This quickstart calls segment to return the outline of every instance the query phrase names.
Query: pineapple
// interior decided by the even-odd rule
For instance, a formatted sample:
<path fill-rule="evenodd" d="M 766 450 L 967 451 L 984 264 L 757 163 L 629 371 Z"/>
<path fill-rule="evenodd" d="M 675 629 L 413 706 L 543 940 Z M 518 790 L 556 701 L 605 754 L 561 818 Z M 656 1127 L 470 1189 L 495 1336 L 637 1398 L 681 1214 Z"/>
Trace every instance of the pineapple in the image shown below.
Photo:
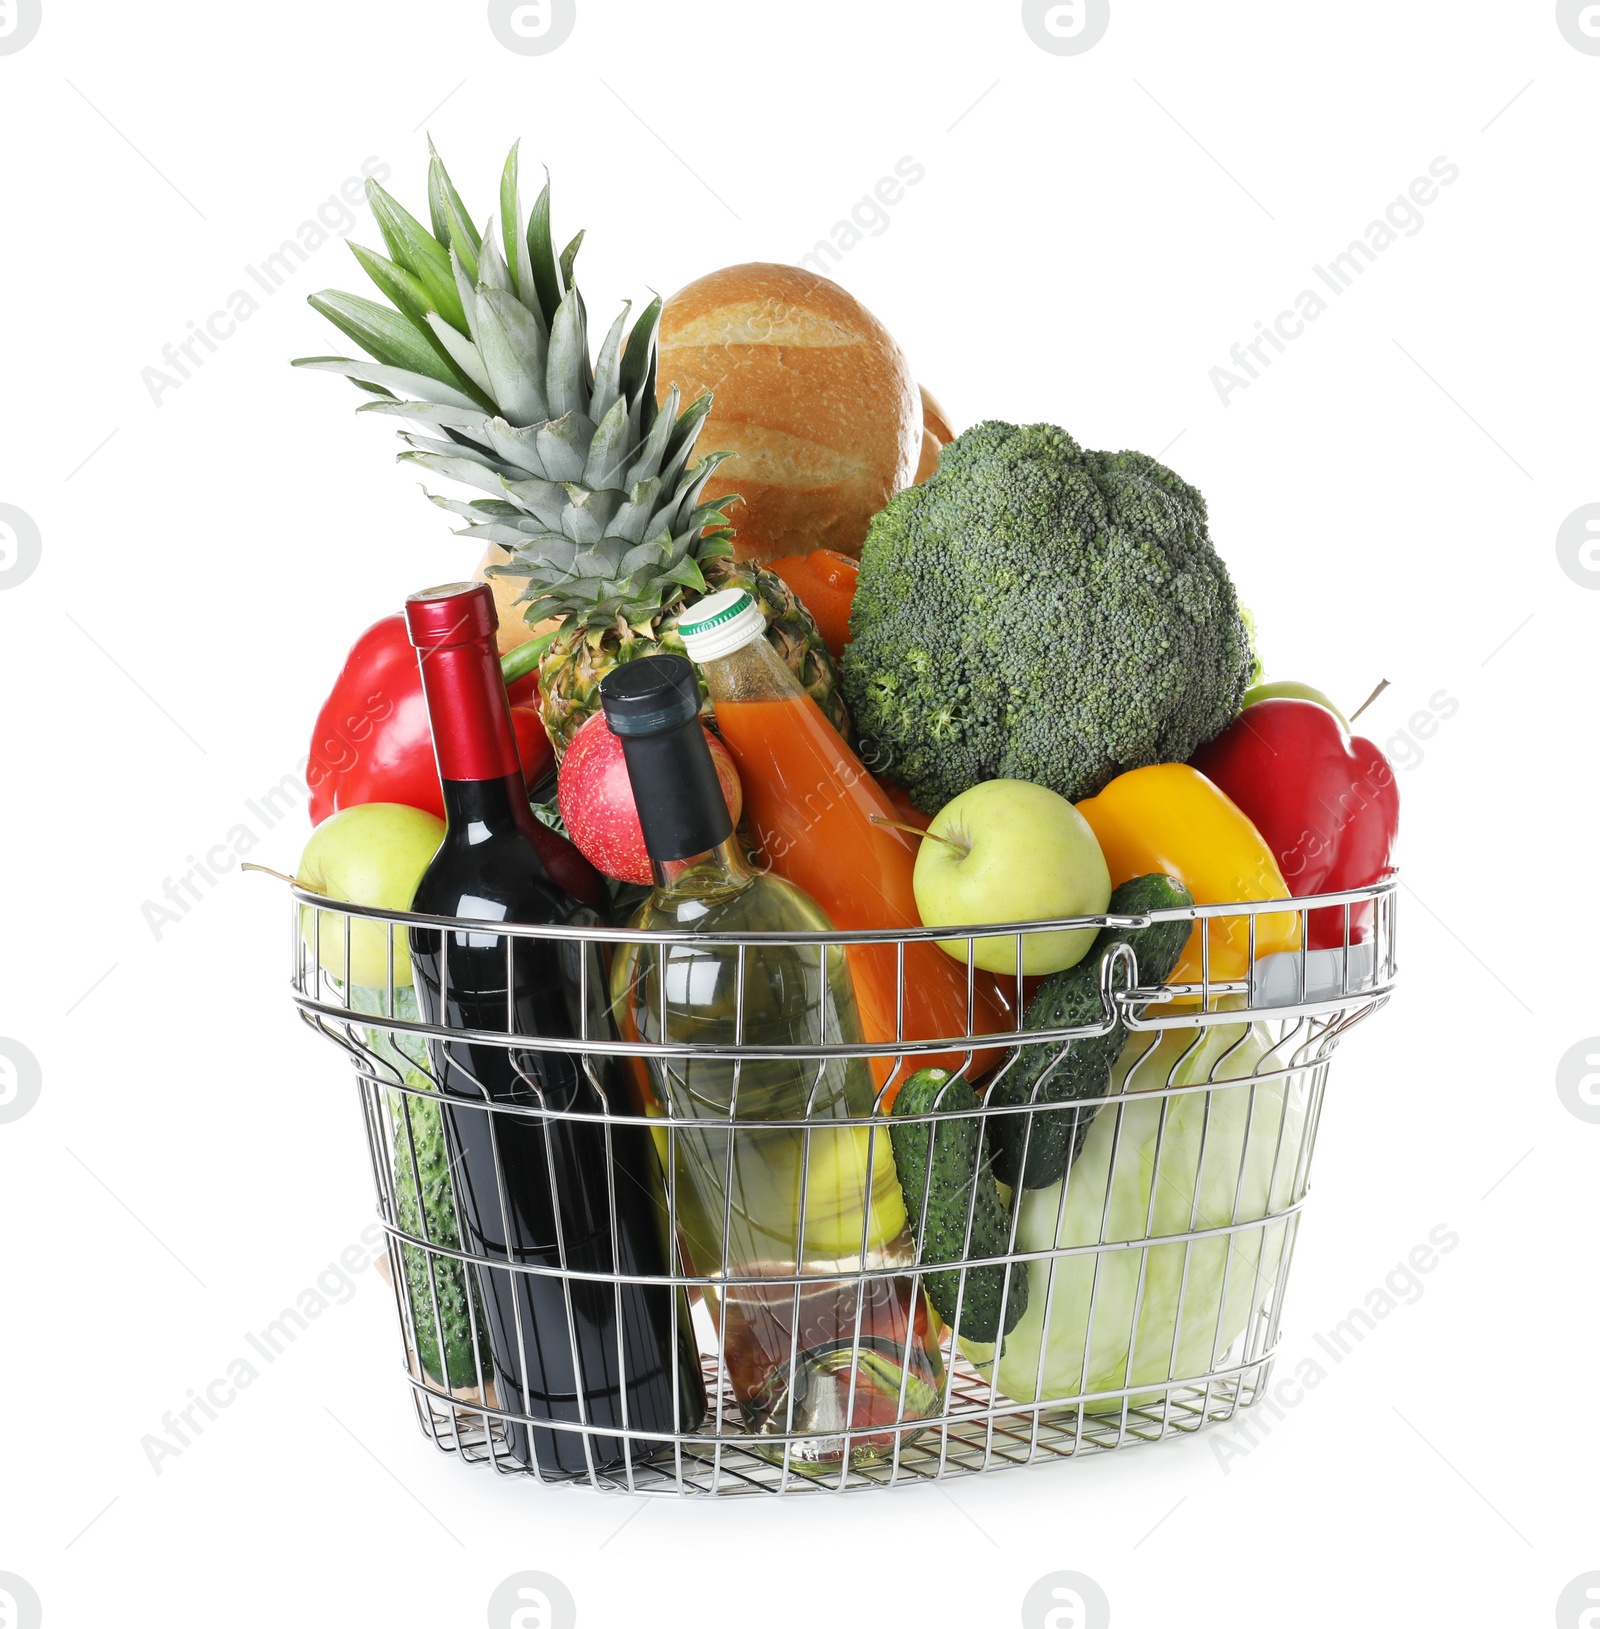
<path fill-rule="evenodd" d="M 390 257 L 351 247 L 390 305 L 330 290 L 310 302 L 373 360 L 309 357 L 296 365 L 343 374 L 375 398 L 361 408 L 401 419 L 402 460 L 486 494 L 470 501 L 429 494 L 433 502 L 467 522 L 460 532 L 506 551 L 491 574 L 523 580 L 517 601 L 529 625 L 558 617 L 560 623 L 524 646 L 526 663 L 537 658 L 543 719 L 558 756 L 599 702 L 598 683 L 616 663 L 682 646 L 675 633 L 677 614 L 713 588 L 747 587 L 768 618 L 768 639 L 842 733 L 849 731 L 836 668 L 808 611 L 777 576 L 734 560 L 726 514 L 700 495 L 724 453 L 690 461 L 712 401 L 708 393 L 681 410 L 677 389 L 656 405 L 658 296 L 629 329 L 626 303 L 591 362 L 585 306 L 572 276 L 582 232 L 556 257 L 551 236 L 548 179 L 524 231 L 514 146 L 501 178 L 499 219 L 478 232 L 436 153 L 429 171 L 430 232 L 371 180 L 367 194 Z"/>
<path fill-rule="evenodd" d="M 837 671 L 808 611 L 789 587 L 772 572 L 734 560 L 730 530 L 719 527 L 692 539 L 692 552 L 684 556 L 698 570 L 699 586 L 681 587 L 652 574 L 636 590 L 598 576 L 592 566 L 582 566 L 561 587 L 549 589 L 534 603 L 533 616 L 560 615 L 562 625 L 533 643 L 543 649 L 538 668 L 542 716 L 558 757 L 581 724 L 599 707 L 598 685 L 608 671 L 619 662 L 667 651 L 686 654 L 676 628 L 677 616 L 703 594 L 727 587 L 742 587 L 751 594 L 767 619 L 767 638 L 846 740 L 851 739 L 849 720 L 837 684 Z M 497 569 L 517 573 L 518 565 Z"/>

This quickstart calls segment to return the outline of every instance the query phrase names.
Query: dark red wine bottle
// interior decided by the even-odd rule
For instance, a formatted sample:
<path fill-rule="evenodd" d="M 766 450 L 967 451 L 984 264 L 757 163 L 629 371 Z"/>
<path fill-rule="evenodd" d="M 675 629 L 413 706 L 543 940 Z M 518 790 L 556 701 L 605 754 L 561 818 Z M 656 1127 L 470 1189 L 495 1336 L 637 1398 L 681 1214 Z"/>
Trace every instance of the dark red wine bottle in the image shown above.
<path fill-rule="evenodd" d="M 684 1296 L 667 1285 L 604 1281 L 591 1275 L 659 1278 L 668 1275 L 660 1162 L 614 1058 L 462 1041 L 433 1041 L 431 1057 L 445 1097 L 443 1116 L 465 1249 L 503 1265 L 479 1267 L 494 1369 L 492 1406 L 508 1417 L 496 1456 L 549 1477 L 585 1476 L 643 1458 L 663 1445 L 607 1432 L 691 1432 L 704 1417 L 705 1395 Z M 412 595 L 405 610 L 419 658 L 444 794 L 447 832 L 414 897 L 415 912 L 485 921 L 594 926 L 604 885 L 572 844 L 537 821 L 528 804 L 496 648 L 496 612 L 488 587 L 463 582 Z M 450 1028 L 558 1039 L 580 1036 L 585 1003 L 589 1037 L 614 1039 L 607 1012 L 608 972 L 595 945 L 577 941 L 415 928 L 410 935 L 418 1003 L 429 1022 Z M 549 1111 L 629 1116 L 622 1124 L 552 1118 Z"/>

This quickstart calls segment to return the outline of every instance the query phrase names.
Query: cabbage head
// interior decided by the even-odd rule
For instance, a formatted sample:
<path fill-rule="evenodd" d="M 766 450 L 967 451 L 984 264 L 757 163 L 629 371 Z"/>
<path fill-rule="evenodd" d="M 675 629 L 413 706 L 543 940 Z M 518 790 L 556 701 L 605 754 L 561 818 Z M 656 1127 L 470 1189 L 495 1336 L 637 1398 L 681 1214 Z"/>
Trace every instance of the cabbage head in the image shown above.
<path fill-rule="evenodd" d="M 1273 1037 L 1263 1025 L 1227 1024 L 1196 1031 L 1135 1032 L 1116 1063 L 1110 1090 L 1123 1096 L 1101 1109 L 1065 1182 L 1021 1194 L 1016 1247 L 1020 1251 L 1123 1243 L 1258 1220 L 1292 1202 L 1305 1134 L 1305 1071 L 1253 1085 L 1249 1077 L 1284 1060 L 1271 1057 Z M 1031 1402 L 1195 1379 L 1219 1364 L 1266 1302 L 1282 1266 L 1289 1222 L 1285 1219 L 1215 1238 L 1062 1257 L 1031 1263 L 1028 1313 L 1006 1340 L 997 1375 L 999 1387 L 1017 1401 Z M 1164 1098 L 1142 1094 L 1210 1081 L 1214 1089 Z M 1089 1404 L 1090 1412 L 1120 1412 L 1120 1397 Z M 1132 1393 L 1130 1407 L 1159 1401 L 1160 1393 Z"/>

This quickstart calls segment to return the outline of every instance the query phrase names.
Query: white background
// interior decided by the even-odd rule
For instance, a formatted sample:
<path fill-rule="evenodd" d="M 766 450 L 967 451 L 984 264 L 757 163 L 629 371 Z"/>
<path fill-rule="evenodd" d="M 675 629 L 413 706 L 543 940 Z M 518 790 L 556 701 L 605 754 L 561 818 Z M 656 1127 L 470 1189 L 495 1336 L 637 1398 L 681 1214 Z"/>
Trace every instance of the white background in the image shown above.
<path fill-rule="evenodd" d="M 1114 0 L 1107 36 L 1082 56 L 1046 54 L 1009 4 L 580 0 L 572 38 L 550 56 L 516 56 L 490 34 L 482 4 L 45 4 L 38 38 L 0 61 L 0 498 L 38 523 L 42 564 L 0 594 L 5 883 L 0 1029 L 41 1061 L 39 1104 L 0 1131 L 2 1239 L 0 1566 L 37 1590 L 49 1625 L 481 1624 L 494 1586 L 525 1567 L 559 1575 L 587 1624 L 1013 1623 L 1036 1578 L 1066 1568 L 1098 1580 L 1118 1625 L 1546 1624 L 1572 1578 L 1597 1567 L 1593 1199 L 1600 1135 L 1557 1100 L 1558 1059 L 1600 1028 L 1592 857 L 1598 595 L 1562 574 L 1554 540 L 1565 517 L 1597 499 L 1594 303 L 1599 62 L 1562 38 L 1551 4 Z M 394 438 L 341 380 L 290 371 L 289 357 L 344 349 L 302 297 L 363 279 L 334 240 L 158 406 L 140 377 L 373 155 L 422 214 L 428 128 L 481 217 L 512 139 L 554 172 L 558 242 L 585 225 L 584 286 L 593 316 L 736 260 L 799 258 L 907 155 L 928 172 L 835 274 L 887 323 L 956 420 L 1050 418 L 1091 446 L 1158 452 L 1208 496 L 1215 540 L 1259 620 L 1270 673 L 1316 682 L 1351 707 L 1383 676 L 1393 685 L 1363 722 L 1404 768 L 1402 993 L 1339 1054 L 1285 1324 L 1286 1373 L 1440 1223 L 1461 1245 L 1363 1344 L 1225 1469 L 1212 1435 L 1080 1462 L 876 1496 L 717 1505 L 611 1499 L 502 1481 L 443 1459 L 414 1430 L 386 1290 L 371 1271 L 197 1441 L 154 1474 L 141 1445 L 371 1221 L 370 1175 L 347 1066 L 296 1021 L 286 991 L 288 922 L 278 884 L 235 873 L 157 939 L 141 908 L 296 765 L 348 642 L 413 588 L 466 573 L 476 556 L 390 461 Z M 1208 376 L 1441 155 L 1461 176 L 1258 381 L 1223 404 Z M 307 826 L 297 808 L 253 856 L 291 869 Z"/>

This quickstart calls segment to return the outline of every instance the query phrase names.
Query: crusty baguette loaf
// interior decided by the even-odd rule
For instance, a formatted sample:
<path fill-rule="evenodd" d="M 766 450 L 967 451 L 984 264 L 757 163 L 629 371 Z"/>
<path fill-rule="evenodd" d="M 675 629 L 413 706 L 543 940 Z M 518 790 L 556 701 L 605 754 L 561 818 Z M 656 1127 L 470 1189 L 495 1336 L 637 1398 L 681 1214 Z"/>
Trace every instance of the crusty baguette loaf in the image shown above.
<path fill-rule="evenodd" d="M 762 562 L 825 547 L 858 556 L 870 517 L 915 476 L 924 442 L 921 401 L 906 358 L 883 326 L 838 284 L 797 267 L 756 263 L 721 269 L 688 285 L 669 300 L 662 319 L 658 395 L 677 385 L 685 406 L 707 389 L 714 393 L 713 410 L 699 446 L 736 454 L 713 474 L 706 496 L 738 493 L 746 501 L 731 514 L 739 557 Z"/>

